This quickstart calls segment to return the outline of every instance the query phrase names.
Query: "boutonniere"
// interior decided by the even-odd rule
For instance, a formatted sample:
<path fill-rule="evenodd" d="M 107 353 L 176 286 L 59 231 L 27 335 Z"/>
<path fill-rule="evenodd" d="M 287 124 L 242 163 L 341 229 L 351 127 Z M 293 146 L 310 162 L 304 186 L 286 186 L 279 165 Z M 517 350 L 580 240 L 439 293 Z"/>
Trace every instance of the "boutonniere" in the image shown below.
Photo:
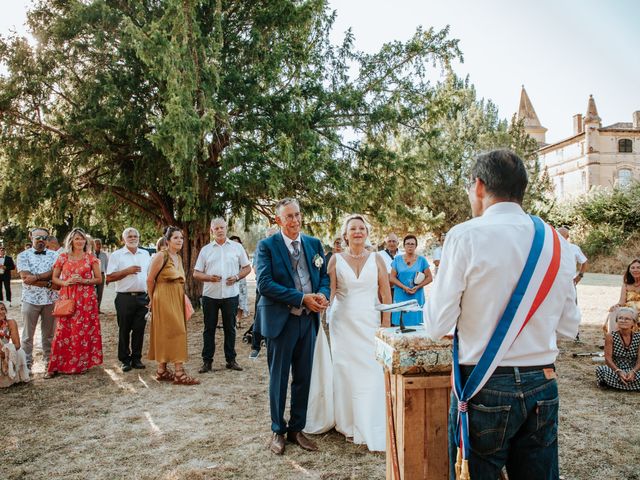
<path fill-rule="evenodd" d="M 318 269 L 320 269 L 324 263 L 324 261 L 320 254 L 316 254 L 313 258 L 313 265 Z"/>

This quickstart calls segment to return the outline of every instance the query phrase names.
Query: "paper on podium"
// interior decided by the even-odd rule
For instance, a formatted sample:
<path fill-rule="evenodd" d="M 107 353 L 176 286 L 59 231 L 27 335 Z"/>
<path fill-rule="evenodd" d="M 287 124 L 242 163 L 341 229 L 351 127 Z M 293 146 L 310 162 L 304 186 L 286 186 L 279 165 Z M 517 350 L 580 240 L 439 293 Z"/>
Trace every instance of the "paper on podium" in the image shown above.
<path fill-rule="evenodd" d="M 376 310 L 383 312 L 411 312 L 422 311 L 422 308 L 414 298 L 410 300 L 404 301 L 391 304 L 379 304 L 375 306 Z"/>

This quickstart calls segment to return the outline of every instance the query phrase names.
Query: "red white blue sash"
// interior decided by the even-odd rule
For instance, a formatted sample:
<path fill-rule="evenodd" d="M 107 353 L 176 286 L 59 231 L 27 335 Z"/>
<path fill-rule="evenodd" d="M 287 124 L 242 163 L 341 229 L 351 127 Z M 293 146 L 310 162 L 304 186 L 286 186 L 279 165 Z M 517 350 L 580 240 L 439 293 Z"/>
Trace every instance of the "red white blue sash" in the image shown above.
<path fill-rule="evenodd" d="M 463 385 L 461 380 L 459 360 L 457 328 L 454 338 L 453 351 L 452 389 L 458 401 L 458 421 L 456 427 L 456 440 L 459 447 L 458 456 L 464 461 L 469 458 L 469 446 L 468 401 L 479 392 L 493 373 L 519 334 L 543 302 L 552 287 L 560 266 L 560 242 L 556 231 L 536 216 L 530 216 L 534 224 L 534 236 L 531 248 L 523 270 L 515 289 L 497 325 L 481 358 Z"/>

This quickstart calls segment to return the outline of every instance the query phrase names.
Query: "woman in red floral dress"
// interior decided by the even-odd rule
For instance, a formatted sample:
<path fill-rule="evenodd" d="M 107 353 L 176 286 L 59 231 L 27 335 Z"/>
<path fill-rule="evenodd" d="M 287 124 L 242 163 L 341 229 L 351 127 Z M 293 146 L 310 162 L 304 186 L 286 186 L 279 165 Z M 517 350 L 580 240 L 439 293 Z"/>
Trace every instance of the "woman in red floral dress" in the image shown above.
<path fill-rule="evenodd" d="M 93 366 L 102 364 L 103 359 L 98 306 L 95 285 L 102 280 L 99 260 L 90 252 L 86 232 L 76 228 L 70 232 L 65 241 L 65 253 L 60 254 L 53 268 L 52 282 L 61 286 L 60 299 L 75 299 L 75 310 L 70 316 L 57 317 L 57 325 L 51 351 L 51 356 L 45 378 L 50 378 L 59 373 L 72 374 L 83 373 Z"/>

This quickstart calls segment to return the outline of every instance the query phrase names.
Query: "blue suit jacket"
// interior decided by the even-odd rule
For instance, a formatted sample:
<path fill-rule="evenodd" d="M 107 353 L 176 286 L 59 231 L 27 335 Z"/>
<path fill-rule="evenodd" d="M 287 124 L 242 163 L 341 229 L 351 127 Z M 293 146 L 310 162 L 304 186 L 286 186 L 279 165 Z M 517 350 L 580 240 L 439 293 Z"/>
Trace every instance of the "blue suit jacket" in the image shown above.
<path fill-rule="evenodd" d="M 303 293 L 296 289 L 293 270 L 288 250 L 281 232 L 259 241 L 256 252 L 256 267 L 257 287 L 261 296 L 258 304 L 257 321 L 259 325 L 261 335 L 267 338 L 275 338 L 280 335 L 289 317 L 291 307 L 297 307 L 301 305 L 303 297 Z M 321 242 L 316 238 L 301 234 L 301 241 L 311 278 L 313 293 L 323 293 L 328 300 L 330 297 L 330 282 L 326 269 L 326 263 Z M 320 269 L 313 264 L 313 260 L 316 255 L 320 256 L 323 261 Z M 319 314 L 313 314 L 318 322 Z"/>

